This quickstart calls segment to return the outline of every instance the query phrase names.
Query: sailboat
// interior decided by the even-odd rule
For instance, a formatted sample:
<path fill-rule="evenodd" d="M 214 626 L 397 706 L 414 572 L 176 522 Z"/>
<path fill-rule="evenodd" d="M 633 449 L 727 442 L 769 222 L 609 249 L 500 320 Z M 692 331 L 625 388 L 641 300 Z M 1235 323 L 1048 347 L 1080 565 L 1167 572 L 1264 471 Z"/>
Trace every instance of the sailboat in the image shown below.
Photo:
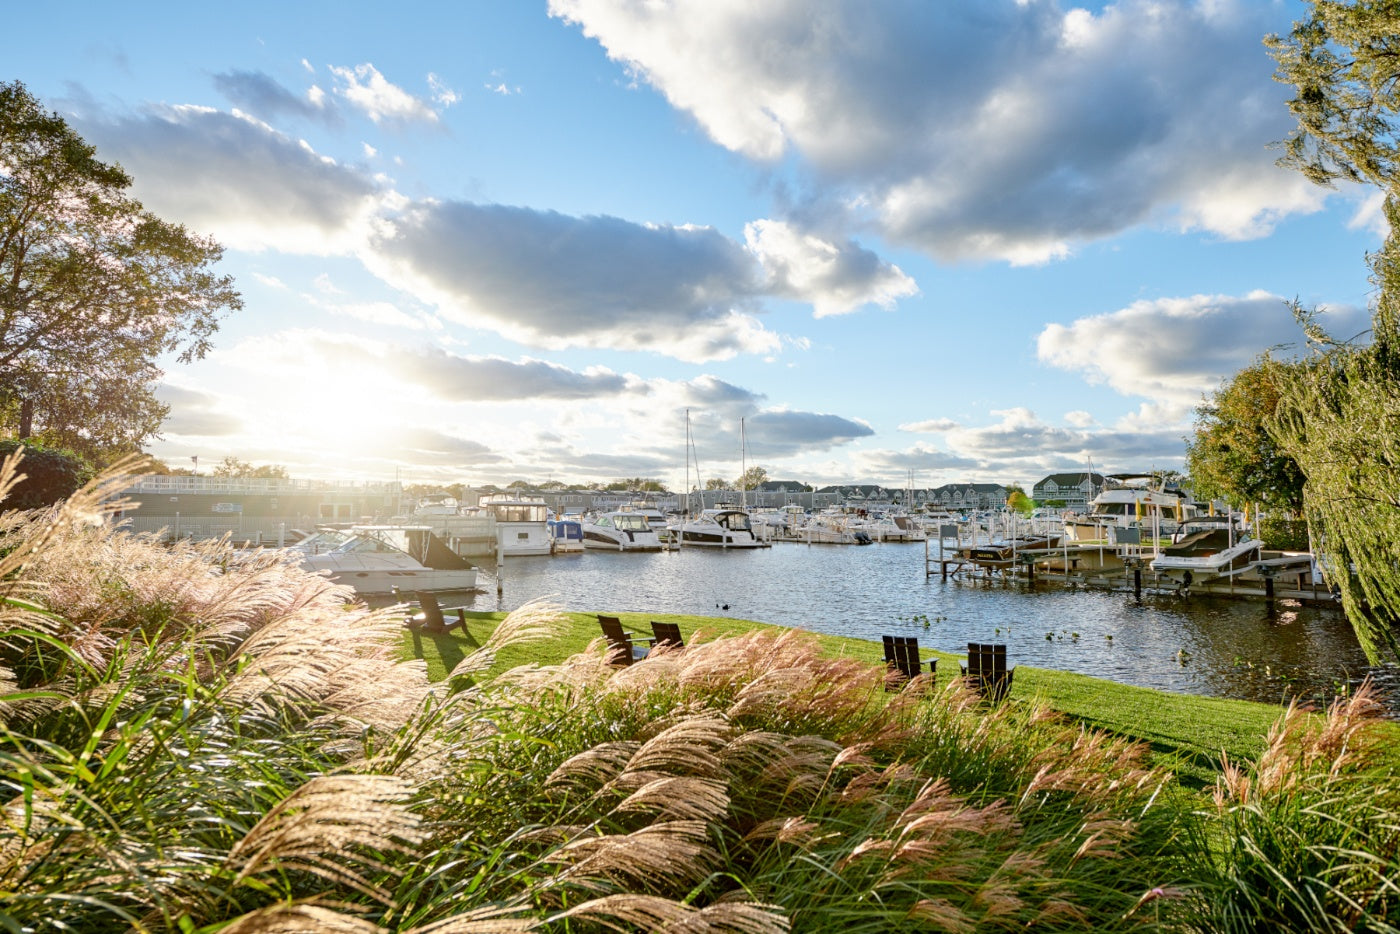
<path fill-rule="evenodd" d="M 674 539 L 680 547 L 695 546 L 728 549 L 742 549 L 767 547 L 768 543 L 759 538 L 746 507 L 746 498 L 741 497 L 741 506 L 720 504 L 713 508 L 703 508 L 697 513 L 691 512 L 690 495 L 688 491 L 686 503 L 686 515 L 672 530 Z M 686 413 L 687 467 L 686 486 L 689 491 L 689 468 L 695 450 L 690 428 L 689 409 Z M 696 467 L 697 481 L 700 475 L 697 462 Z M 743 433 L 743 423 L 741 419 L 741 437 Z"/>

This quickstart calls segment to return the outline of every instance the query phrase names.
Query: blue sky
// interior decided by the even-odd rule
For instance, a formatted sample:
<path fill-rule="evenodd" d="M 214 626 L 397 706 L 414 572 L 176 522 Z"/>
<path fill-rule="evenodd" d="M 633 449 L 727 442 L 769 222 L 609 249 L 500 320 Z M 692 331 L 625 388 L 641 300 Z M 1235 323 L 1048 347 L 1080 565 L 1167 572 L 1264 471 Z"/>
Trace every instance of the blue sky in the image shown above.
<path fill-rule="evenodd" d="M 169 364 L 159 393 L 173 411 L 152 451 L 175 466 L 237 458 L 284 465 L 293 476 L 471 483 L 652 477 L 683 485 L 687 410 L 702 475 L 734 478 L 745 464 L 809 483 L 1023 482 L 1087 465 L 1110 472 L 1179 467 L 1201 396 L 1266 349 L 1300 343 L 1284 300 L 1322 306 L 1339 336 L 1364 330 L 1371 293 L 1364 256 L 1382 241 L 1376 191 L 1320 189 L 1272 163 L 1292 123 L 1261 39 L 1303 15 L 1299 2 L 1137 0 L 1080 7 L 1044 0 L 965 2 L 650 0 L 434 3 L 28 4 L 10 11 L 0 43 L 0 78 L 20 81 L 134 177 L 134 193 L 156 214 L 217 238 L 245 300 L 203 361 Z"/>

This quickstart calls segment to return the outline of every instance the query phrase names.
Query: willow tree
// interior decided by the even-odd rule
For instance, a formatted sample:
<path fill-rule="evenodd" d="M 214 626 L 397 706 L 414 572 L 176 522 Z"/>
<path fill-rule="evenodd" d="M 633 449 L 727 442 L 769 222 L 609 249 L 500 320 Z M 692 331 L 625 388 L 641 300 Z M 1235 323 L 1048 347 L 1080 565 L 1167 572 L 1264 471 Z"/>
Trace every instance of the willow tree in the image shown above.
<path fill-rule="evenodd" d="M 160 356 L 174 353 L 182 363 L 204 356 L 223 313 L 242 306 L 231 280 L 212 271 L 222 252 L 217 243 L 152 215 L 126 192 L 133 180 L 118 166 L 99 161 L 94 148 L 17 82 L 0 83 L 0 427 L 22 438 L 37 437 L 75 449 L 99 462 L 136 449 L 156 433 L 168 409 L 154 395 Z"/>
<path fill-rule="evenodd" d="M 1280 163 L 1299 169 L 1316 183 L 1331 186 L 1340 181 L 1378 186 L 1384 194 L 1389 233 L 1381 249 L 1369 257 L 1375 294 L 1369 344 L 1338 341 L 1318 327 L 1313 313 L 1294 305 L 1316 352 L 1283 388 L 1276 433 L 1283 450 L 1295 459 L 1306 478 L 1303 507 L 1329 576 L 1338 586 L 1345 609 L 1369 658 L 1378 661 L 1383 647 L 1400 659 L 1395 627 L 1400 626 L 1400 197 L 1400 140 L 1396 122 L 1400 107 L 1400 3 L 1395 0 L 1315 0 L 1287 37 L 1271 36 L 1265 41 L 1278 64 L 1277 79 L 1296 89 L 1289 106 L 1298 121 Z"/>

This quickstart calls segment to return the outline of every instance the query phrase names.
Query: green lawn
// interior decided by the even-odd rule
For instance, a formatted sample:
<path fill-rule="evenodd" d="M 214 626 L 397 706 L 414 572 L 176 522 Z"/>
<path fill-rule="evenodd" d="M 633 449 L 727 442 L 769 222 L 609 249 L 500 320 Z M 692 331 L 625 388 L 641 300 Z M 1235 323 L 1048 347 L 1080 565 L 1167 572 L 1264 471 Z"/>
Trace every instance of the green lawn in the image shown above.
<path fill-rule="evenodd" d="M 1173 769 L 1185 785 L 1197 787 L 1214 782 L 1222 750 L 1233 762 L 1253 758 L 1263 748 L 1265 735 L 1283 709 L 1276 705 L 1176 694 L 1130 686 L 1063 671 L 1017 666 L 1012 699 L 1038 698 L 1071 719 L 1147 744 L 1156 763 Z M 407 631 L 404 638 L 408 655 L 426 660 L 430 679 L 440 680 L 467 654 L 477 648 L 506 614 L 501 612 L 468 612 L 466 633 L 457 628 L 444 635 Z M 555 641 L 509 647 L 500 653 L 494 670 L 498 671 L 533 662 L 548 666 L 585 650 L 590 642 L 601 635 L 594 613 L 566 613 L 570 625 Z M 626 628 L 650 634 L 650 619 L 678 622 L 688 642 L 698 636 L 707 639 L 751 631 L 767 624 L 744 620 L 672 614 L 617 613 Z M 832 655 L 869 659 L 872 664 L 881 664 L 883 653 L 879 643 L 852 638 L 814 635 Z M 940 657 L 940 681 L 957 671 L 958 655 L 926 652 L 925 657 Z"/>

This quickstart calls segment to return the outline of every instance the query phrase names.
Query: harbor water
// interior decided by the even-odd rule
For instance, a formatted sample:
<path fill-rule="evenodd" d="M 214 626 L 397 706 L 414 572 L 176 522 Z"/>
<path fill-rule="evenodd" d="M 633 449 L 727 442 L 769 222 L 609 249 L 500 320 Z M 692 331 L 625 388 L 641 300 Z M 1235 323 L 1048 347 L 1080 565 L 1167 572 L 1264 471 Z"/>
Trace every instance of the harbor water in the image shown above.
<path fill-rule="evenodd" d="M 698 548 L 656 553 L 587 552 L 549 557 L 507 558 L 500 567 L 483 566 L 478 592 L 453 596 L 451 603 L 479 610 L 509 610 L 541 597 L 572 611 L 698 614 L 751 620 L 873 641 L 872 660 L 878 659 L 881 635 L 916 635 L 921 647 L 963 654 L 969 641 L 1006 643 L 1011 663 L 1066 670 L 1123 683 L 1182 693 L 1278 703 L 1293 697 L 1318 705 L 1370 678 L 1378 685 L 1392 716 L 1400 719 L 1400 670 L 1393 664 L 1370 668 L 1348 622 L 1338 609 L 1280 600 L 1275 602 L 1144 594 L 1140 602 L 1132 594 L 964 578 L 927 575 L 923 543 L 828 546 L 779 543 L 770 548 L 728 551 Z"/>

